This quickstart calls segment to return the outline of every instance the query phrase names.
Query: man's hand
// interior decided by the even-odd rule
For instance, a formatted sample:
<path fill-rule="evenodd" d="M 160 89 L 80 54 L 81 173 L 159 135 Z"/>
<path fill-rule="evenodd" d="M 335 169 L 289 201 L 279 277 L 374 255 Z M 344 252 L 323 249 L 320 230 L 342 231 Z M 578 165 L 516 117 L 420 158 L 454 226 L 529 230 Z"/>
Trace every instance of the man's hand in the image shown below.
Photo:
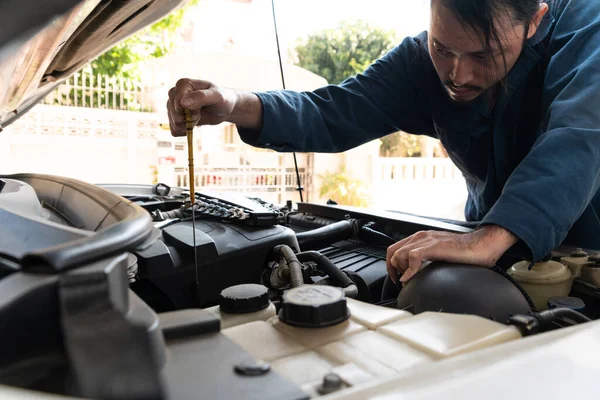
<path fill-rule="evenodd" d="M 167 103 L 167 109 L 172 136 L 185 136 L 185 116 L 184 109 L 189 109 L 196 125 L 216 125 L 226 121 L 231 122 L 241 127 L 258 130 L 262 125 L 262 119 L 263 113 L 262 104 L 258 96 L 249 92 L 237 91 L 217 86 L 208 81 L 185 79 L 180 79 L 175 86 L 169 92 L 169 99 Z"/>
<path fill-rule="evenodd" d="M 470 233 L 455 233 L 432 231 L 422 231 L 400 241 L 387 249 L 386 263 L 387 271 L 392 281 L 396 283 L 400 275 L 400 282 L 408 282 L 421 268 L 424 261 L 443 261 L 476 265 L 487 267 L 492 267 L 504 253 L 508 249 L 517 242 L 517 238 L 511 233 L 503 228 L 490 224 Z"/>
<path fill-rule="evenodd" d="M 172 136 L 185 136 L 185 117 L 184 108 L 190 110 L 196 125 L 216 125 L 228 119 L 235 108 L 236 102 L 236 93 L 231 90 L 218 87 L 210 82 L 200 80 L 180 79 L 176 84 L 169 92 L 169 99 L 167 103 L 167 109 Z"/>

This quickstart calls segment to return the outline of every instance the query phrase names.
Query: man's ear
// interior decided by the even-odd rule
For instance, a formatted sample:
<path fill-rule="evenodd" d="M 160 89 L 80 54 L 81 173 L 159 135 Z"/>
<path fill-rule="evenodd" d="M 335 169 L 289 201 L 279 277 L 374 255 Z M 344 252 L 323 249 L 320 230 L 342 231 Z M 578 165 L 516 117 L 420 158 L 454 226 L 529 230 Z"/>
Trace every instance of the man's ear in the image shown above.
<path fill-rule="evenodd" d="M 549 5 L 545 3 L 541 3 L 538 10 L 533 17 L 531 21 L 529 27 L 527 40 L 534 36 L 543 18 L 548 11 L 549 10 L 548 6 Z"/>

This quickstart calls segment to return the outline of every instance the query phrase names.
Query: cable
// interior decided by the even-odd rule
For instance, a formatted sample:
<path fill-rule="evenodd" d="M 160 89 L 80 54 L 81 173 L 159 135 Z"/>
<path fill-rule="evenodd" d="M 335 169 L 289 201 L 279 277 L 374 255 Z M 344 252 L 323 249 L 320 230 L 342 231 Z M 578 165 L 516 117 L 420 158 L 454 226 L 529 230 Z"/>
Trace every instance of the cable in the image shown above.
<path fill-rule="evenodd" d="M 276 21 L 275 0 L 271 0 L 272 5 L 273 21 L 275 33 L 275 37 L 277 45 L 278 56 L 281 76 L 284 91 L 286 88 L 280 48 L 280 44 L 279 42 L 277 25 Z M 302 194 L 303 188 L 301 182 L 297 160 L 295 151 L 293 153 L 293 157 L 296 175 L 297 182 L 297 186 L 296 190 L 299 192 L 300 200 L 303 203 L 303 192 Z"/>

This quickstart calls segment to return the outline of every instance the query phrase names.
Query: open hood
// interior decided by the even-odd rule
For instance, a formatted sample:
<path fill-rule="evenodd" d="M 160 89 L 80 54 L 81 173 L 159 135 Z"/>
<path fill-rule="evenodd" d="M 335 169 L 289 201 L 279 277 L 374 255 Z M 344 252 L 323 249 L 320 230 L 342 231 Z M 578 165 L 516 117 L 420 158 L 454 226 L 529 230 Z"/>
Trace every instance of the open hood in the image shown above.
<path fill-rule="evenodd" d="M 1 0 L 0 5 L 0 61 L 0 129 L 8 125 L 30 109 L 55 87 L 91 60 L 117 43 L 159 19 L 187 2 L 187 0 Z"/>

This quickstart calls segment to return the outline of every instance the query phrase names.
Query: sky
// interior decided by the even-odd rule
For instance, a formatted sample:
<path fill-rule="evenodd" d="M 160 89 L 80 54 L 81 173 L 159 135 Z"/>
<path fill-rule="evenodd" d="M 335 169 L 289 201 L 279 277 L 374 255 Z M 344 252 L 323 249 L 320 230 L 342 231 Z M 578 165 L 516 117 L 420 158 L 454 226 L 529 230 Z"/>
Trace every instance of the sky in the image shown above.
<path fill-rule="evenodd" d="M 275 4 L 280 31 L 287 37 L 295 37 L 322 29 L 333 27 L 343 20 L 348 19 L 362 19 L 380 27 L 396 30 L 402 36 L 415 35 L 427 29 L 429 21 L 429 0 L 276 0 Z M 270 7 L 270 0 L 254 0 L 260 3 L 265 3 Z"/>
<path fill-rule="evenodd" d="M 387 29 L 395 30 L 400 38 L 418 34 L 429 27 L 429 0 L 275 0 L 278 31 L 283 54 L 287 55 L 289 50 L 299 38 L 323 29 L 334 28 L 343 20 L 362 19 L 374 25 Z M 271 9 L 271 0 L 254 0 L 248 5 L 242 1 L 224 0 L 202 0 L 197 8 L 188 17 L 194 19 L 198 50 L 207 51 L 222 51 L 224 38 L 231 37 L 236 52 L 271 58 L 277 55 Z"/>

